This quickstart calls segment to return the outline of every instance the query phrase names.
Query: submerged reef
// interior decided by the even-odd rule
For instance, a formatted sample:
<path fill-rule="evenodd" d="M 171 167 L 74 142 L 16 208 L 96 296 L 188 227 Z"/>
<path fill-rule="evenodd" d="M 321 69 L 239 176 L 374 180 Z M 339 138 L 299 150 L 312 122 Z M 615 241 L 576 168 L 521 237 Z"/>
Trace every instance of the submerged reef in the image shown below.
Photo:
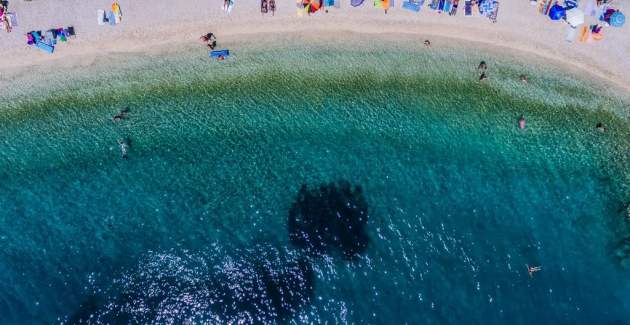
<path fill-rule="evenodd" d="M 138 267 L 115 281 L 105 297 L 90 296 L 66 322 L 71 323 L 188 323 L 273 323 L 290 319 L 312 298 L 314 274 L 310 262 L 304 257 L 288 255 L 270 247 L 258 247 L 231 255 L 213 254 L 209 256 L 180 253 L 152 254 L 139 263 Z"/>
<path fill-rule="evenodd" d="M 630 235 L 620 241 L 613 250 L 613 255 L 623 269 L 630 270 Z"/>
<path fill-rule="evenodd" d="M 291 242 L 296 246 L 315 254 L 322 254 L 338 249 L 346 258 L 350 258 L 364 251 L 368 245 L 369 239 L 366 230 L 366 226 L 368 219 L 368 210 L 367 203 L 359 186 L 352 187 L 347 181 L 341 181 L 336 184 L 330 183 L 315 189 L 309 189 L 304 184 L 300 189 L 296 199 L 289 212 L 288 229 Z"/>

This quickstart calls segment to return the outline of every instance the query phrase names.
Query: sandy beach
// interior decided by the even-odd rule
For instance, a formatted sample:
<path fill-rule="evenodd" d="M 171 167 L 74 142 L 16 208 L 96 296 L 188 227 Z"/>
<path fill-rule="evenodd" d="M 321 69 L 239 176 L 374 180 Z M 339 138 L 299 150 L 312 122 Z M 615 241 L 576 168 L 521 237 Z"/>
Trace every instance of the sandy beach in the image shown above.
<path fill-rule="evenodd" d="M 96 13 L 97 9 L 108 9 L 111 3 L 103 0 L 86 2 L 77 0 L 45 1 L 36 0 L 31 2 L 13 1 L 9 2 L 9 11 L 18 13 L 18 26 L 10 33 L 0 32 L 0 81 L 9 84 L 19 75 L 35 66 L 48 67 L 58 66 L 61 60 L 68 69 L 75 65 L 87 66 L 98 57 L 107 57 L 110 53 L 160 51 L 198 42 L 198 36 L 211 31 L 219 37 L 219 43 L 228 41 L 233 44 L 243 37 L 250 39 L 262 34 L 275 34 L 274 39 L 281 40 L 284 33 L 307 33 L 310 37 L 342 38 L 350 34 L 363 33 L 379 35 L 390 38 L 399 35 L 417 35 L 419 39 L 432 39 L 434 47 L 465 40 L 486 48 L 509 49 L 520 53 L 525 57 L 539 57 L 554 65 L 572 67 L 584 73 L 609 81 L 618 88 L 630 91 L 630 62 L 627 58 L 630 48 L 627 25 L 622 28 L 606 27 L 604 40 L 589 43 L 565 42 L 568 25 L 562 22 L 554 22 L 542 15 L 527 1 L 502 1 L 497 23 L 493 24 L 487 18 L 479 16 L 465 17 L 462 10 L 455 16 L 434 13 L 424 7 L 419 14 L 402 9 L 399 3 L 386 14 L 368 1 L 360 7 L 351 7 L 348 1 L 342 1 L 341 8 L 302 17 L 296 15 L 295 3 L 291 1 L 278 1 L 275 16 L 260 14 L 259 1 L 245 0 L 236 2 L 231 15 L 227 16 L 222 9 L 222 1 L 189 0 L 174 4 L 168 1 L 122 0 L 123 22 L 115 27 L 97 25 Z M 25 45 L 25 33 L 32 30 L 43 30 L 61 26 L 75 26 L 77 38 L 57 48 L 52 56 Z M 615 3 L 621 10 L 625 9 L 623 3 Z M 231 50 L 238 51 L 238 45 Z"/>

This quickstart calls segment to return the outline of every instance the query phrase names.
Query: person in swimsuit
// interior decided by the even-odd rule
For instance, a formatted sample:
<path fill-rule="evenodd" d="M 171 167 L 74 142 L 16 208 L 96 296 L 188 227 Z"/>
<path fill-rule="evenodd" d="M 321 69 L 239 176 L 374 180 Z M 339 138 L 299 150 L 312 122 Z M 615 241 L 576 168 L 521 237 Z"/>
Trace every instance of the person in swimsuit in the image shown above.
<path fill-rule="evenodd" d="M 541 271 L 542 267 L 540 266 L 530 267 L 529 265 L 525 265 L 527 266 L 528 273 L 530 277 L 533 277 L 533 275 L 536 271 L 537 272 Z"/>

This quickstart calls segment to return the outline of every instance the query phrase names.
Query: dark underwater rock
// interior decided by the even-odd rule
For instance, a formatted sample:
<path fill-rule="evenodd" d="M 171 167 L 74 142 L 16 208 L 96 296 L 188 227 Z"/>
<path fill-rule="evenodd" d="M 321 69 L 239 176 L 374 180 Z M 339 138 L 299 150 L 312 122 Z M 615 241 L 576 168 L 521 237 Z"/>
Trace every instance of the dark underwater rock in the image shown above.
<path fill-rule="evenodd" d="M 630 237 L 626 237 L 619 242 L 613 249 L 613 256 L 617 261 L 622 268 L 626 270 L 630 270 Z"/>
<path fill-rule="evenodd" d="M 314 273 L 311 264 L 305 257 L 281 252 L 272 247 L 261 246 L 247 250 L 238 250 L 229 255 L 221 251 L 208 254 L 192 254 L 180 253 L 152 254 L 141 261 L 136 269 L 115 280 L 111 288 L 105 291 L 104 297 L 88 299 L 67 322 L 71 324 L 80 322 L 96 324 L 161 323 L 214 323 L 218 324 L 233 323 L 274 323 L 288 321 L 304 306 L 310 302 L 313 294 Z"/>
<path fill-rule="evenodd" d="M 349 258 L 361 253 L 366 249 L 369 239 L 366 230 L 366 226 L 368 219 L 368 207 L 360 187 L 352 187 L 348 182 L 342 181 L 337 184 L 333 183 L 323 185 L 318 188 L 309 190 L 306 185 L 302 186 L 298 193 L 297 197 L 290 210 L 288 223 L 289 237 L 294 245 L 315 254 L 324 254 L 334 249 L 340 251 L 345 257 Z"/>

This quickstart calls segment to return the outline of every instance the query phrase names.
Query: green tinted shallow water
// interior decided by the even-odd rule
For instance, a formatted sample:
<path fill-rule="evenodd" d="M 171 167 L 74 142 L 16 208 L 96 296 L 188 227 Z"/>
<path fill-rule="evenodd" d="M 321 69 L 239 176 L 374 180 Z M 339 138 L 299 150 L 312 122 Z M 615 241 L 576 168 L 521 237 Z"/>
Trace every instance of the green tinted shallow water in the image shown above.
<path fill-rule="evenodd" d="M 219 295 L 240 301 L 262 287 L 251 280 L 259 273 L 246 265 L 261 263 L 277 269 L 301 255 L 289 244 L 286 224 L 289 210 L 302 183 L 311 187 L 342 179 L 362 187 L 368 204 L 368 250 L 351 262 L 335 256 L 309 259 L 315 273 L 314 289 L 297 295 L 303 300 L 284 320 L 307 321 L 387 322 L 622 321 L 630 316 L 628 271 L 621 267 L 619 243 L 629 235 L 622 208 L 630 197 L 628 100 L 545 65 L 530 65 L 513 58 L 457 48 L 422 50 L 392 42 L 375 49 L 362 40 L 347 44 L 295 46 L 290 42 L 271 52 L 247 46 L 226 64 L 209 63 L 198 50 L 135 58 L 113 57 L 126 65 L 89 68 L 93 75 L 45 85 L 54 91 L 44 97 L 30 97 L 39 85 L 4 96 L 21 98 L 2 110 L 0 166 L 0 289 L 0 322 L 53 321 L 92 312 L 96 320 L 111 321 L 124 306 L 136 306 L 126 317 L 142 322 L 247 318 L 251 314 L 268 323 L 278 319 L 265 313 L 270 303 L 236 304 L 240 314 L 217 309 Z M 483 59 L 490 64 L 489 83 L 477 83 L 476 65 Z M 130 158 L 122 161 L 115 141 L 119 138 L 131 139 Z M 132 109 L 128 120 L 113 124 L 110 117 L 123 107 Z M 543 264 L 543 271 L 530 280 L 524 269 L 526 264 Z M 528 120 L 527 130 L 519 131 L 515 123 L 522 114 Z M 219 283 L 234 284 L 220 293 L 206 289 Z M 601 120 L 609 129 L 603 135 L 593 128 Z M 531 82 L 522 85 L 517 76 L 527 73 Z M 266 257 L 274 251 L 283 258 Z"/>

